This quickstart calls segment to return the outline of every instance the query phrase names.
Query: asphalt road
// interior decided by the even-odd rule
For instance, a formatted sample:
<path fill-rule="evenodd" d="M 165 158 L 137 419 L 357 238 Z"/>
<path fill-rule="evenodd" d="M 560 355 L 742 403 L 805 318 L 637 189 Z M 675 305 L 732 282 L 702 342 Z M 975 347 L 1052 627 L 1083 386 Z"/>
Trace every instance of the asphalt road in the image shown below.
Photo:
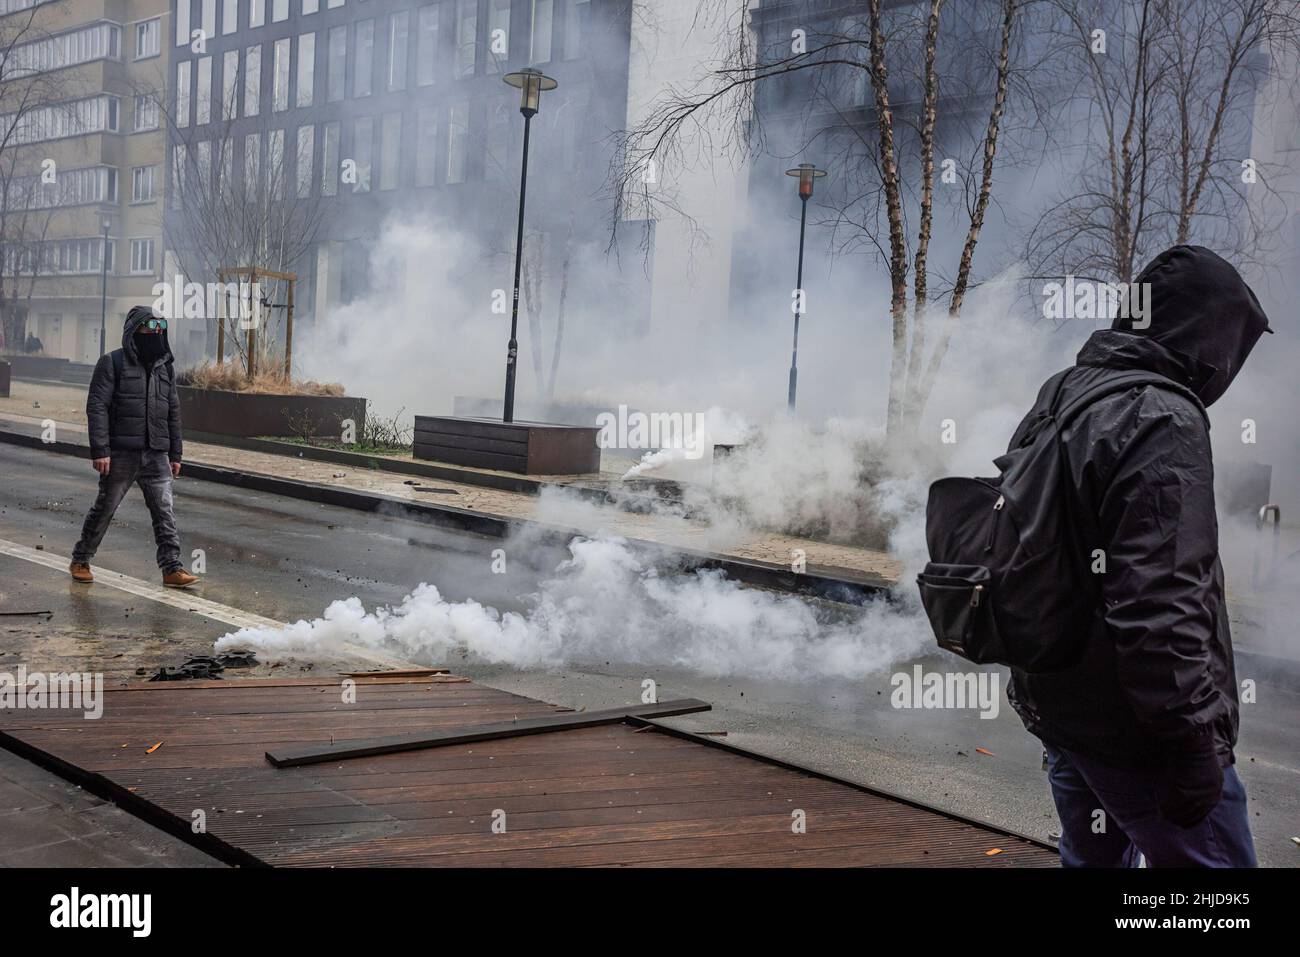
<path fill-rule="evenodd" d="M 694 696 L 713 702 L 713 712 L 672 720 L 696 731 L 726 731 L 730 742 L 1045 839 L 1057 828 L 1037 745 L 1024 731 L 1003 697 L 996 718 L 982 719 L 972 710 L 897 710 L 890 705 L 890 674 L 919 664 L 938 669 L 937 660 L 899 663 L 865 681 L 756 680 L 702 677 L 665 664 L 584 663 L 559 670 L 520 670 L 462 660 L 441 662 L 488 685 L 575 707 L 606 707 L 640 700 L 642 679 L 654 678 L 660 698 Z M 539 582 L 565 556 L 556 550 L 513 550 L 508 574 L 491 574 L 492 551 L 500 540 L 181 478 L 176 487 L 177 517 L 186 554 L 202 548 L 206 561 L 201 597 L 281 621 L 319 616 L 330 601 L 355 595 L 368 607 L 400 601 L 419 582 L 433 582 L 450 601 L 471 598 L 504 611 L 523 610 Z M 207 619 L 101 586 L 73 587 L 62 572 L 18 558 L 0 555 L 0 608 L 49 608 L 55 614 L 46 624 L 8 619 L 0 624 L 0 668 L 8 669 L 49 635 L 58 636 L 64 656 L 90 655 L 114 671 L 129 672 L 142 660 L 151 667 L 210 650 L 212 640 L 231 629 Z M 1256 704 L 1244 706 L 1238 764 L 1250 795 L 1256 843 L 1261 863 L 1279 867 L 1300 865 L 1300 849 L 1290 839 L 1300 833 L 1300 695 L 1274 680 L 1260 679 Z M 95 477 L 86 460 L 0 444 L 0 539 L 67 556 L 94 491 Z M 149 582 L 157 579 L 149 521 L 139 493 L 129 494 L 95 563 Z M 327 667 L 299 656 L 280 664 L 290 668 Z"/>

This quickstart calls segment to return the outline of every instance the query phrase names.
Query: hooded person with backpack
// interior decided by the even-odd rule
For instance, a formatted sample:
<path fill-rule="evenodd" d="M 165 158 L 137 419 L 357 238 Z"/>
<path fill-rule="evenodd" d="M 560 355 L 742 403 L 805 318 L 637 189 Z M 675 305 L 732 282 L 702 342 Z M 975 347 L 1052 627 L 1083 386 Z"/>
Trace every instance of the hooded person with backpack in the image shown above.
<path fill-rule="evenodd" d="M 1044 743 L 1052 792 L 1062 826 L 1059 848 L 1064 866 L 1159 866 L 1255 866 L 1244 788 L 1234 768 L 1238 723 L 1238 694 L 1219 554 L 1207 407 L 1224 394 L 1263 333 L 1273 331 L 1253 292 L 1229 263 L 1204 247 L 1181 245 L 1159 254 L 1136 279 L 1150 289 L 1148 315 L 1122 318 L 1087 339 L 1073 367 L 1049 378 L 997 464 L 1002 474 L 994 479 L 942 479 L 933 485 L 926 519 L 931 562 L 917 580 L 939 644 L 975 661 L 1005 663 L 1012 669 L 1008 697 L 1028 730 Z"/>
<path fill-rule="evenodd" d="M 173 359 L 167 337 L 167 322 L 146 306 L 135 306 L 126 314 L 121 348 L 101 357 L 93 371 L 86 406 L 92 463 L 99 476 L 98 495 L 86 518 L 80 538 L 73 550 L 70 571 L 75 582 L 93 583 L 90 563 L 121 501 L 132 484 L 139 484 L 150 512 L 157 549 L 156 556 L 166 587 L 184 588 L 199 580 L 182 566 L 179 536 L 174 522 L 172 484 L 181 470 L 182 442 L 179 400 L 174 380 Z"/>

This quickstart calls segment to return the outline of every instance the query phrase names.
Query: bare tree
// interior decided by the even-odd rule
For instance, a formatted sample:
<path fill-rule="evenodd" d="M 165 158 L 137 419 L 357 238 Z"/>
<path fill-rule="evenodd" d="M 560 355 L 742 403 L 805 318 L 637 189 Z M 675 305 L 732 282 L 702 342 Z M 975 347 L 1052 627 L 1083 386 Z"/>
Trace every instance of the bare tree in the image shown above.
<path fill-rule="evenodd" d="M 1246 190 L 1271 190 L 1268 173 L 1246 155 L 1254 102 L 1271 50 L 1294 49 L 1300 40 L 1300 8 L 1291 0 L 1137 0 L 1119 5 L 1096 0 L 1051 0 L 1058 12 L 1056 45 L 1064 75 L 1078 77 L 1065 105 L 1080 135 L 1070 153 L 1079 164 L 1056 200 L 1043 212 L 1027 239 L 1027 259 L 1034 277 L 1073 275 L 1129 283 L 1144 263 L 1167 245 L 1196 241 L 1240 262 L 1266 266 L 1269 239 L 1285 212 L 1285 203 L 1246 203 Z"/>
<path fill-rule="evenodd" d="M 238 82 L 225 84 L 225 91 L 213 93 L 210 122 L 194 123 L 179 115 L 176 104 L 157 92 L 167 88 L 161 76 L 139 91 L 155 97 L 169 136 L 170 208 L 161 215 L 164 242 L 185 281 L 205 283 L 224 282 L 223 270 L 243 268 L 284 273 L 297 272 L 314 249 L 324 222 L 323 182 L 332 176 L 338 183 L 338 170 L 317 171 L 313 163 L 313 144 L 300 129 L 286 128 L 275 112 L 239 117 L 244 78 L 241 70 Z M 254 338 L 259 350 L 255 367 L 269 369 L 279 334 L 278 314 L 273 307 L 265 334 Z M 359 168 L 337 188 L 371 188 L 369 168 Z M 247 342 L 230 328 L 224 346 L 247 363 Z M 204 316 L 214 326 L 208 338 L 215 345 L 215 316 Z M 267 305 L 281 306 L 266 295 Z M 312 127 L 312 139 L 322 130 Z"/>
<path fill-rule="evenodd" d="M 852 184 L 834 198 L 829 221 L 845 238 L 837 244 L 840 252 L 866 247 L 887 264 L 890 288 L 891 350 L 887 429 L 894 440 L 915 428 L 934 385 L 971 281 L 976 249 L 990 202 L 1008 98 L 1014 87 L 1028 93 L 1030 64 L 1015 62 L 1017 29 L 1029 0 L 932 0 L 903 6 L 868 0 L 865 13 L 807 34 L 801 45 L 761 51 L 743 17 L 730 24 L 720 64 L 691 89 L 668 89 L 640 123 L 622 134 L 612 178 L 616 220 L 669 214 L 687 216 L 670 194 L 645 189 L 644 171 L 690 159 L 684 154 L 755 153 L 765 146 L 762 115 L 754 111 L 756 88 L 811 73 L 815 89 L 827 91 L 809 108 L 843 113 L 834 100 L 845 76 L 863 78 L 871 94 L 869 123 L 846 118 L 834 132 L 847 146 L 836 171 Z M 950 282 L 937 290 L 931 276 L 936 129 L 943 124 L 952 138 L 971 130 L 975 161 L 962 174 L 965 195 L 960 214 L 965 236 Z M 932 302 L 947 298 L 947 316 L 932 347 L 927 344 L 927 318 Z M 909 239 L 908 209 L 918 209 L 916 241 Z M 825 129 L 806 130 L 800 149 L 826 134 Z M 960 55 L 944 58 L 939 51 L 950 42 Z M 724 142 L 715 143 L 713 131 L 721 129 Z M 908 132 L 906 152 L 899 136 Z M 907 177 L 904 163 L 918 172 Z M 983 110 L 983 123 L 971 123 Z M 920 89 L 919 102 L 909 94 Z"/>
<path fill-rule="evenodd" d="M 0 346 L 20 350 L 26 337 L 26 322 L 32 295 L 47 266 L 45 240 L 58 203 L 60 186 L 56 170 L 47 178 L 40 151 L 28 143 L 32 120 L 40 111 L 53 112 L 70 109 L 63 103 L 72 93 L 65 74 L 34 69 L 25 53 L 33 45 L 49 35 L 36 25 L 34 8 L 0 19 Z"/>

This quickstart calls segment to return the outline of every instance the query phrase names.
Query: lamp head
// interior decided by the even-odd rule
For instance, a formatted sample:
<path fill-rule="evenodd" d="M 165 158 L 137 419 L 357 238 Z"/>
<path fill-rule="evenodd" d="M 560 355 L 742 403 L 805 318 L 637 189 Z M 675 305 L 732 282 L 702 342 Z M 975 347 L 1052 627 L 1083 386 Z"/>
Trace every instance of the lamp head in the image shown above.
<path fill-rule="evenodd" d="M 540 70 L 530 67 L 504 76 L 502 81 L 511 86 L 521 90 L 520 112 L 526 117 L 531 117 L 539 111 L 541 92 L 555 89 L 558 85 L 556 80 L 543 74 Z"/>
<path fill-rule="evenodd" d="M 798 194 L 803 201 L 813 196 L 814 180 L 826 176 L 826 171 L 818 169 L 812 163 L 804 163 L 786 171 L 786 175 L 798 178 Z"/>

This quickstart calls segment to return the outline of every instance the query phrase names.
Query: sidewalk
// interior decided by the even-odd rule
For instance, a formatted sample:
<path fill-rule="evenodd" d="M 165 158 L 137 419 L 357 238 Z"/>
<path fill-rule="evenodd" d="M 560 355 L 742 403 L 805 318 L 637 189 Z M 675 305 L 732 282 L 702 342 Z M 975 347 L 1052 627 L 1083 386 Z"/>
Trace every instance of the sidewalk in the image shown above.
<path fill-rule="evenodd" d="M 435 493 L 417 491 L 408 475 L 383 469 L 363 469 L 290 456 L 187 441 L 185 463 L 310 484 L 321 488 L 367 495 L 428 510 L 465 513 L 514 525 L 522 523 L 561 533 L 609 534 L 695 557 L 753 564 L 787 579 L 804 577 L 790 571 L 793 558 L 802 551 L 809 576 L 866 588 L 884 588 L 899 580 L 900 564 L 884 552 L 762 531 L 725 532 L 704 523 L 662 514 L 635 513 L 566 494 L 562 488 L 547 488 L 539 495 L 441 479 L 420 479 L 417 484 L 438 489 Z M 10 398 L 0 398 L 0 430 L 30 436 L 39 434 L 43 419 L 57 423 L 57 440 L 85 447 L 84 389 L 16 380 Z"/>
<path fill-rule="evenodd" d="M 221 862 L 56 775 L 9 752 L 0 750 L 0 867 L 222 867 Z"/>

